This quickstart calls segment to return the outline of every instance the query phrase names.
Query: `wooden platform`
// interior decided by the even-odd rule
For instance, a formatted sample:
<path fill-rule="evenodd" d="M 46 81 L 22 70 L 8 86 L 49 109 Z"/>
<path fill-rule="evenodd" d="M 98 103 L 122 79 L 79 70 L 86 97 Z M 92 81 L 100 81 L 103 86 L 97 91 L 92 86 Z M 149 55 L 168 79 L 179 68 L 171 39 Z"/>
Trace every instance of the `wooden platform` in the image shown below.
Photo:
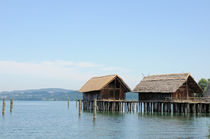
<path fill-rule="evenodd" d="M 158 112 L 177 113 L 210 113 L 210 102 L 202 101 L 182 100 L 173 101 L 167 100 L 139 101 L 116 100 L 98 100 L 97 103 L 97 110 L 100 111 L 110 111 L 129 112 Z M 83 110 L 93 110 L 93 101 L 82 101 L 83 105 Z"/>

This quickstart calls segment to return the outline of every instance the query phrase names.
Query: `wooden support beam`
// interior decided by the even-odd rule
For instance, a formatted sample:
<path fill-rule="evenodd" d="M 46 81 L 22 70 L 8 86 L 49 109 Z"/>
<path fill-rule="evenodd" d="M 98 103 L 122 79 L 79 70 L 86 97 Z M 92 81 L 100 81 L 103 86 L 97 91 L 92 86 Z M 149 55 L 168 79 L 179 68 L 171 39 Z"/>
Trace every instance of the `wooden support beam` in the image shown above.
<path fill-rule="evenodd" d="M 93 108 L 94 106 L 93 110 L 94 108 L 93 118 L 94 122 L 96 119 L 96 115 L 97 103 L 95 98 L 94 101 Z"/>

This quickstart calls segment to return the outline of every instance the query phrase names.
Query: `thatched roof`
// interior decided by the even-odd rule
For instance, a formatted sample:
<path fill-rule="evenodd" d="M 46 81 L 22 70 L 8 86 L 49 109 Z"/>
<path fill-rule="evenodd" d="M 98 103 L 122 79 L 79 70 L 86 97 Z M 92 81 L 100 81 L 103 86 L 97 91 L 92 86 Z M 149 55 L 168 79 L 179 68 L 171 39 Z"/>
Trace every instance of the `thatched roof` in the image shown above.
<path fill-rule="evenodd" d="M 205 94 L 204 93 L 204 97 L 210 97 L 210 83 L 207 88 L 207 90 Z"/>
<path fill-rule="evenodd" d="M 180 74 L 169 74 L 155 75 L 144 77 L 142 81 L 135 87 L 134 92 L 147 93 L 167 93 L 173 93 L 177 91 L 186 81 L 190 80 L 191 84 L 191 85 L 195 86 L 194 88 L 198 93 L 202 92 L 202 90 L 197 84 L 190 74 L 188 73 L 182 73 Z"/>
<path fill-rule="evenodd" d="M 116 78 L 120 79 L 121 83 L 130 91 L 130 89 L 124 81 L 117 75 L 106 75 L 108 76 L 94 77 L 87 81 L 87 83 L 78 91 L 80 92 L 84 92 L 82 93 L 88 92 L 97 91 L 101 90 L 114 80 Z"/>

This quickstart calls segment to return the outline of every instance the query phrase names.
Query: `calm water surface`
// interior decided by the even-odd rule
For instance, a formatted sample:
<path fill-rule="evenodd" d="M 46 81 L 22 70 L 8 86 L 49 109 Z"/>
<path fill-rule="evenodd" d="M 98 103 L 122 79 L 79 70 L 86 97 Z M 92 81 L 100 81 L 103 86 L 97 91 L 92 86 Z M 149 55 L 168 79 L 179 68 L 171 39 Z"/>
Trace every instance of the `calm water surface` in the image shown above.
<path fill-rule="evenodd" d="M 0 139 L 8 139 L 12 138 L 28 139 L 33 138 L 40 139 L 44 138 L 67 139 L 129 139 L 140 139 L 138 138 L 147 139 L 166 139 L 170 138 L 174 139 L 181 138 L 194 138 L 198 139 L 207 138 L 210 133 L 210 117 L 206 115 L 170 115 L 152 114 L 130 113 L 113 113 L 109 112 L 103 113 L 101 112 L 97 113 L 97 118 L 95 122 L 93 120 L 93 114 L 89 112 L 83 112 L 81 116 L 79 117 L 75 102 L 70 102 L 70 108 L 67 107 L 67 102 L 57 101 L 14 101 L 13 113 L 9 113 L 9 102 L 6 102 L 6 111 L 4 116 L 0 116 Z M 0 105 L 2 109 L 2 102 Z"/>

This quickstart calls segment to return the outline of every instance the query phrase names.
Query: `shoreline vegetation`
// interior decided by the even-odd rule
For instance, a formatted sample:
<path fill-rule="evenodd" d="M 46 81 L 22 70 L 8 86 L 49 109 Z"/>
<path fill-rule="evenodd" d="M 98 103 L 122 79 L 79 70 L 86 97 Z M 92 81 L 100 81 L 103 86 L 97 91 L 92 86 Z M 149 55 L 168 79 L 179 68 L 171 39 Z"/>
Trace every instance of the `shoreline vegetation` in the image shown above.
<path fill-rule="evenodd" d="M 69 97 L 70 102 L 71 101 L 73 101 L 77 100 L 82 99 L 82 93 L 77 93 L 79 92 L 75 90 L 71 90 L 56 88 L 45 88 L 47 89 L 43 89 L 25 90 L 5 91 L 0 92 L 0 99 L 4 99 L 9 100 L 12 98 L 15 100 L 32 101 L 67 101 Z M 136 93 L 127 93 L 126 95 L 126 99 L 129 100 L 137 100 L 138 98 L 138 94 Z"/>

